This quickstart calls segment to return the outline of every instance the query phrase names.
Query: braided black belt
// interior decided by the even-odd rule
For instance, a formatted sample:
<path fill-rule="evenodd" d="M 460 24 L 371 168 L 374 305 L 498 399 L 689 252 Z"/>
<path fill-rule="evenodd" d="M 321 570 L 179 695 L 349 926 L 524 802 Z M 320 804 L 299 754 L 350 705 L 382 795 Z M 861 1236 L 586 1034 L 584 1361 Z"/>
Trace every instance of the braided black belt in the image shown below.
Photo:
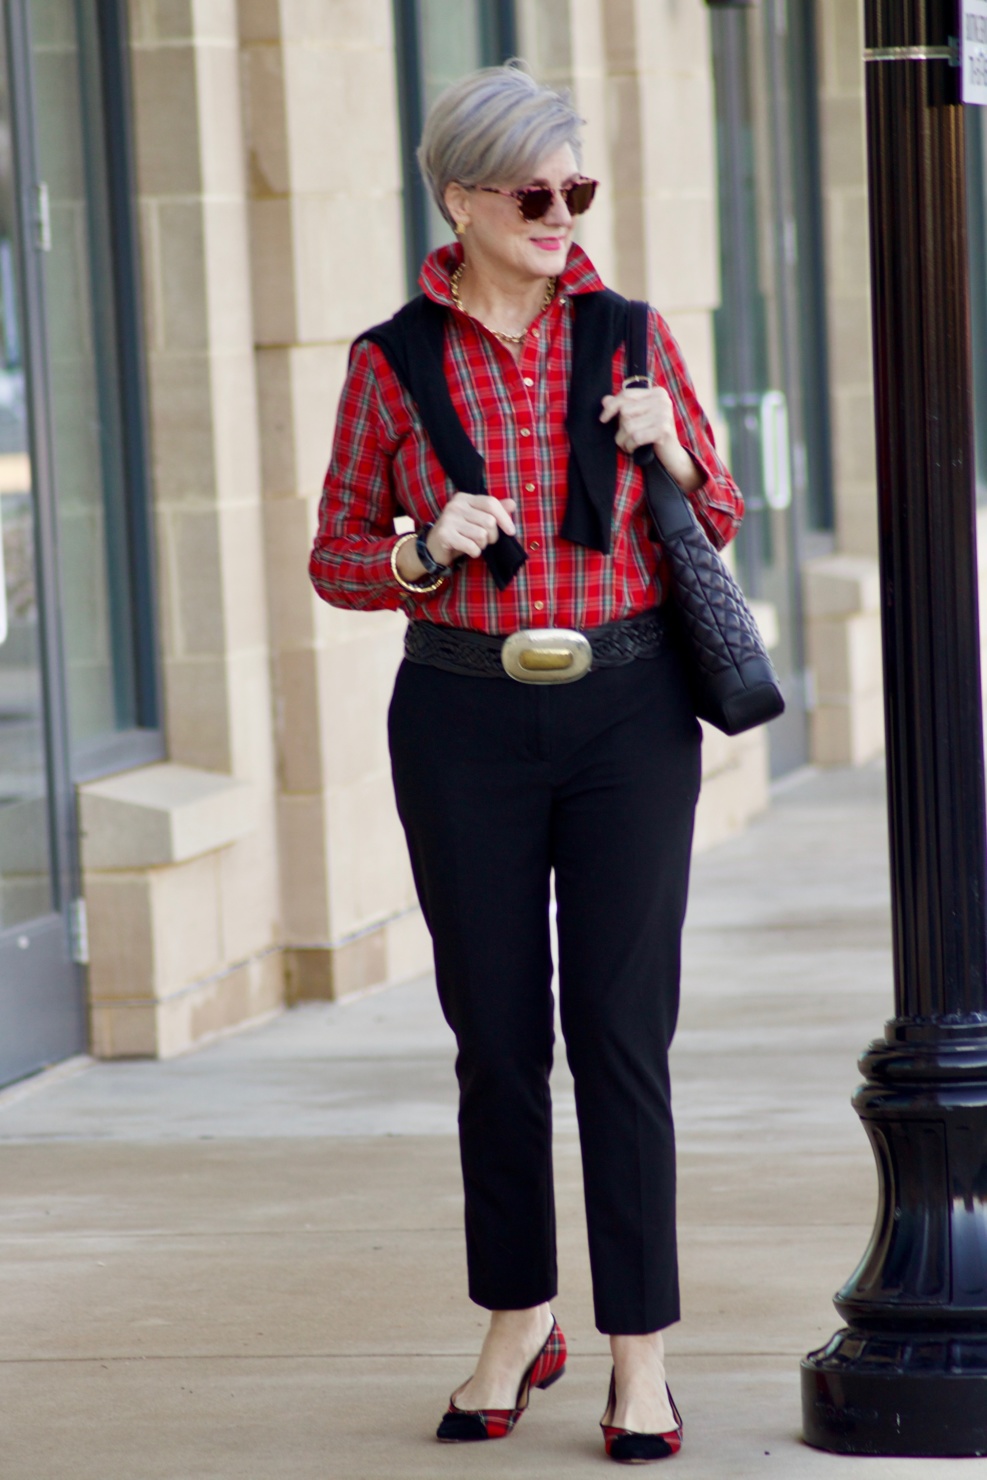
<path fill-rule="evenodd" d="M 494 635 L 442 625 L 423 619 L 410 621 L 406 631 L 404 649 L 408 660 L 463 675 L 502 678 L 508 677 L 502 663 L 501 654 L 506 635 Z M 661 648 L 666 628 L 665 612 L 656 608 L 632 618 L 614 621 L 583 632 L 592 647 L 592 664 L 593 668 L 625 666 L 635 660 L 655 657 Z"/>

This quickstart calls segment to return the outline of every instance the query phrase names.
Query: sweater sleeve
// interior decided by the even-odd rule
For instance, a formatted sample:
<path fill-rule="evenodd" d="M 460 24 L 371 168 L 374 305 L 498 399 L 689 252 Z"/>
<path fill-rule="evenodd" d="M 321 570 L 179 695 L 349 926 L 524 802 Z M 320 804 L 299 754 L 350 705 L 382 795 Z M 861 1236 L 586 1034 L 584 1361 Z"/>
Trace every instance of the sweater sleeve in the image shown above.
<path fill-rule="evenodd" d="M 320 502 L 318 528 L 310 558 L 309 575 L 318 594 L 332 606 L 364 610 L 412 610 L 427 595 L 417 596 L 395 583 L 390 557 L 395 543 L 394 520 L 401 512 L 394 494 L 391 462 L 395 448 L 394 428 L 383 404 L 379 376 L 390 372 L 379 349 L 362 340 L 354 348 L 339 404 L 333 448 Z"/>

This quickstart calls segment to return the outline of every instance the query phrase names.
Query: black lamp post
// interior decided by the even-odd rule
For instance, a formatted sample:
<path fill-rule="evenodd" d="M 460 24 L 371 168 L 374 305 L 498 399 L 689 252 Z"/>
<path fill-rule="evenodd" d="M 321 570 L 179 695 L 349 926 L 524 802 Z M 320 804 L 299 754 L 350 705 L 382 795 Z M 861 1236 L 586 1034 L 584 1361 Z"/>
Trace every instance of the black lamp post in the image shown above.
<path fill-rule="evenodd" d="M 847 1453 L 945 1456 L 987 1454 L 987 842 L 979 653 L 964 175 L 964 118 L 953 51 L 959 28 L 955 0 L 866 0 L 867 114 L 885 697 L 896 1013 L 860 1060 L 865 1080 L 853 1100 L 875 1152 L 880 1186 L 876 1227 L 861 1264 L 834 1300 L 847 1326 L 801 1364 L 804 1435 L 816 1447 Z"/>

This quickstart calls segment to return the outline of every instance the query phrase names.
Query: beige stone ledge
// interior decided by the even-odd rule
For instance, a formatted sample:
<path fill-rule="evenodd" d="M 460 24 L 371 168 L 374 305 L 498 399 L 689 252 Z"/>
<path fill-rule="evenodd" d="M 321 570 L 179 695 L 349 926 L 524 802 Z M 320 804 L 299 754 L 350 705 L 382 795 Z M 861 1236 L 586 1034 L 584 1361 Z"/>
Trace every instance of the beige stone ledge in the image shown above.
<path fill-rule="evenodd" d="M 777 609 L 774 603 L 761 600 L 751 600 L 749 605 L 756 622 L 764 644 L 770 650 L 774 649 L 780 641 L 780 627 Z"/>
<path fill-rule="evenodd" d="M 286 998 L 290 1004 L 305 1000 L 334 1000 L 367 991 L 375 987 L 418 975 L 432 968 L 431 942 L 421 911 L 416 907 L 350 939 L 334 943 L 285 948 Z"/>
<path fill-rule="evenodd" d="M 89 986 L 92 1001 L 163 1001 L 175 993 L 222 972 L 230 962 L 223 949 L 219 879 L 219 861 L 224 850 L 218 850 L 177 865 L 143 870 L 86 871 L 83 879 L 88 915 L 90 951 Z"/>
<path fill-rule="evenodd" d="M 225 846 L 251 833 L 255 824 L 254 787 L 226 776 L 167 761 L 81 785 L 78 791 L 83 867 L 85 871 L 139 869 L 180 863 Z"/>
<path fill-rule="evenodd" d="M 981 587 L 987 585 L 987 508 L 978 508 L 976 515 L 976 543 L 978 562 L 978 568 Z"/>
<path fill-rule="evenodd" d="M 818 704 L 824 704 L 833 699 L 844 703 L 854 696 L 869 695 L 880 691 L 883 683 L 881 625 L 879 611 L 857 613 L 828 620 L 811 620 L 806 625 L 807 655 L 809 666 L 815 677 L 815 690 Z"/>
<path fill-rule="evenodd" d="M 730 768 L 735 762 L 735 741 L 713 726 L 701 720 L 701 726 L 703 733 L 702 758 L 702 775 L 704 783 L 712 776 L 723 770 Z"/>
<path fill-rule="evenodd" d="M 839 617 L 864 612 L 877 612 L 880 607 L 880 587 L 878 562 L 871 557 L 850 555 L 831 555 L 806 563 L 803 569 L 805 614 L 809 620 Z"/>
<path fill-rule="evenodd" d="M 810 744 L 812 761 L 820 765 L 861 765 L 881 753 L 884 748 L 884 713 L 882 691 L 873 694 L 849 698 L 843 702 L 829 702 L 818 705 L 810 715 Z"/>
<path fill-rule="evenodd" d="M 876 558 L 864 555 L 836 554 L 809 562 L 803 569 L 808 662 L 815 686 L 815 706 L 810 716 L 810 755 L 816 765 L 860 765 L 881 753 L 884 743 L 882 687 L 879 566 Z"/>
<path fill-rule="evenodd" d="M 154 1057 L 166 1059 L 201 1045 L 225 1033 L 251 1025 L 284 1007 L 284 965 L 280 949 L 274 949 L 155 1003 L 142 1000 L 94 1001 L 91 1006 L 91 1053 L 98 1058 Z"/>
<path fill-rule="evenodd" d="M 694 851 L 701 852 L 741 832 L 752 819 L 767 808 L 769 799 L 768 745 L 765 730 L 761 728 L 730 741 L 733 763 L 704 777 L 696 815 Z"/>

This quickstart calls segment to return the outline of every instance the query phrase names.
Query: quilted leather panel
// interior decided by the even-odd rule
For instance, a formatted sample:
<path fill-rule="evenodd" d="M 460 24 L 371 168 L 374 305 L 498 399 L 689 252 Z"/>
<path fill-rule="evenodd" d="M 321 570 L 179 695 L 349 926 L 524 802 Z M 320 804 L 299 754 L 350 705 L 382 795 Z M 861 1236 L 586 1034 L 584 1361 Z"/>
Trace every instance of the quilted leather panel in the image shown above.
<path fill-rule="evenodd" d="M 665 545 L 675 587 L 675 594 L 682 622 L 697 662 L 710 675 L 732 668 L 752 657 L 769 659 L 759 631 L 743 595 L 729 570 L 698 527 L 694 526 Z"/>
<path fill-rule="evenodd" d="M 733 736 L 778 716 L 785 708 L 783 695 L 759 631 L 739 586 L 701 529 L 687 497 L 655 456 L 640 448 L 634 456 L 644 470 L 646 498 L 651 519 L 666 554 L 683 643 L 689 650 L 693 698 L 697 714 Z"/>

